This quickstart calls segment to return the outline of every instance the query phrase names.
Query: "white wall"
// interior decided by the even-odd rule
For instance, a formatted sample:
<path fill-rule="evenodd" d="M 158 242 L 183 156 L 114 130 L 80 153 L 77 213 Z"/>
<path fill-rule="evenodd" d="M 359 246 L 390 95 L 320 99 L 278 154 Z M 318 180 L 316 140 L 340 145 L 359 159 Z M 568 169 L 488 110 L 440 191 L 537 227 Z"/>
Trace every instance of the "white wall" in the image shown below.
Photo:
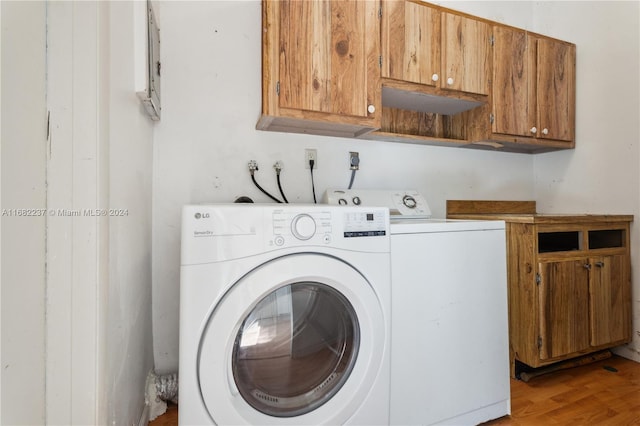
<path fill-rule="evenodd" d="M 634 324 L 632 343 L 617 352 L 640 362 L 640 275 L 637 271 L 640 266 L 637 254 L 640 250 L 640 177 L 639 173 L 640 153 L 640 2 L 542 2 L 537 7 L 535 28 L 540 32 L 577 43 L 577 89 L 576 150 L 536 156 L 534 162 L 534 178 L 535 196 L 540 211 L 552 213 L 592 213 L 633 214 L 635 218 L 631 233 Z"/>
<path fill-rule="evenodd" d="M 143 419 L 146 375 L 153 367 L 151 315 L 151 191 L 153 126 L 136 95 L 138 74 L 146 71 L 139 67 L 140 42 L 145 43 L 145 20 L 139 20 L 136 2 L 54 2 L 48 5 L 48 101 L 51 112 L 51 136 L 48 166 L 48 200 L 50 208 L 80 211 L 96 209 L 107 213 L 97 216 L 62 217 L 58 214 L 50 215 L 47 233 L 48 257 L 47 352 L 47 422 L 51 424 L 136 424 Z M 117 210 L 122 214 L 111 214 L 108 210 Z"/>
<path fill-rule="evenodd" d="M 44 405 L 45 389 L 45 248 L 44 240 L 45 218 L 2 215 L 1 338 L 0 368 L 2 395 L 0 424 L 43 424 L 45 417 Z M 45 5 L 41 2 L 17 2 L 3 1 L 1 5 L 1 40 L 2 72 L 1 81 L 3 124 L 1 130 L 2 170 L 1 209 L 45 208 L 46 115 L 45 92 Z"/>
<path fill-rule="evenodd" d="M 49 208 L 45 217 L 2 216 L 2 369 L 2 424 L 137 424 L 144 420 L 145 378 L 153 366 L 151 315 L 151 192 L 153 127 L 136 95 L 136 73 L 144 72 L 138 65 L 136 42 L 144 42 L 144 22 L 135 19 L 135 2 L 2 2 L 2 113 L 2 209 Z M 61 210 L 125 209 L 123 216 L 64 215 Z M 47 139 L 47 109 L 50 113 L 50 133 Z"/>
<path fill-rule="evenodd" d="M 106 387 L 108 391 L 108 423 L 116 425 L 137 424 L 143 410 L 146 375 L 153 369 L 153 352 L 151 303 L 152 205 L 153 123 L 148 117 L 136 95 L 136 80 L 147 72 L 140 64 L 139 55 L 146 44 L 146 9 L 142 11 L 142 22 L 138 19 L 140 2 L 109 2 L 110 35 L 109 90 L 109 207 L 113 209 L 126 209 L 126 215 L 121 217 L 113 216 L 109 222 L 109 279 L 107 317 L 107 357 L 109 361 Z M 143 56 L 142 65 L 147 64 Z"/>
<path fill-rule="evenodd" d="M 101 297 L 108 285 L 109 276 L 103 265 L 108 264 L 108 218 L 80 214 L 76 216 L 63 213 L 102 208 L 108 204 L 108 157 L 103 154 L 108 145 L 107 114 L 104 102 L 108 89 L 101 82 L 110 57 L 104 45 L 108 32 L 108 23 L 104 19 L 105 4 L 89 3 L 56 2 L 47 4 L 47 106 L 50 116 L 50 130 L 47 142 L 47 207 L 51 210 L 47 217 L 46 241 L 47 251 L 46 286 L 46 424 L 98 423 L 104 415 L 98 412 L 99 402 L 104 394 L 106 333 L 104 329 L 106 298 Z"/>
<path fill-rule="evenodd" d="M 211 1 L 207 2 L 161 2 L 162 118 L 154 133 L 153 224 L 153 316 L 155 364 L 158 373 L 176 372 L 178 367 L 178 338 L 180 215 L 183 204 L 211 202 L 233 202 L 238 196 L 246 195 L 258 202 L 270 201 L 252 185 L 246 163 L 252 159 L 258 161 L 260 169 L 255 175 L 259 183 L 274 194 L 278 192 L 272 165 L 278 160 L 283 161 L 282 183 L 289 202 L 312 202 L 310 176 L 304 165 L 304 148 L 318 149 L 318 168 L 314 176 L 318 199 L 327 187 L 345 187 L 349 184 L 348 151 L 360 152 L 361 165 L 353 188 L 414 188 L 426 195 L 435 216 L 444 216 L 446 199 L 484 198 L 491 199 L 533 199 L 533 157 L 525 155 L 302 135 L 255 131 L 255 125 L 261 110 L 261 6 L 259 1 Z M 474 13 L 524 26 L 529 24 L 516 3 L 482 2 L 482 8 L 469 1 Z"/>
<path fill-rule="evenodd" d="M 0 316 L 0 365 L 2 365 L 2 328 L 1 313 Z M 1 143 L 0 145 L 0 187 L 1 189 L 2 163 L 2 154 Z M 2 388 L 0 379 L 0 422 L 2 418 L 2 394 L 1 390 Z M 2 273 L 2 249 L 0 244 L 0 278 Z M 2 81 L 2 56 L 0 53 L 0 82 Z M 2 129 L 2 106 L 0 101 L 0 129 Z M 0 279 L 0 308 L 2 303 L 1 278 Z M 0 242 L 2 239 L 2 223 L 0 220 Z M 2 6 L 0 3 L 0 24 L 2 21 Z M 2 99 L 2 84 L 0 83 L 0 99 Z M 2 33 L 0 30 L 0 47 L 2 44 Z M 0 198 L 0 209 L 2 203 Z"/>

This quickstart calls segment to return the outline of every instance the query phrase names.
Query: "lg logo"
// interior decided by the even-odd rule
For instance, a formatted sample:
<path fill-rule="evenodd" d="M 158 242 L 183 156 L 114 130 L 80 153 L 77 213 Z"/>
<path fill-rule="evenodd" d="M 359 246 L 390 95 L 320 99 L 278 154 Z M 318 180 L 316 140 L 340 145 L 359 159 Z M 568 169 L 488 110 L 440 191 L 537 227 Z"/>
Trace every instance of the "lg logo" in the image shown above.
<path fill-rule="evenodd" d="M 198 212 L 199 213 L 195 213 L 195 218 L 198 219 L 205 218 L 209 218 L 211 214 L 207 213 L 202 214 Z"/>

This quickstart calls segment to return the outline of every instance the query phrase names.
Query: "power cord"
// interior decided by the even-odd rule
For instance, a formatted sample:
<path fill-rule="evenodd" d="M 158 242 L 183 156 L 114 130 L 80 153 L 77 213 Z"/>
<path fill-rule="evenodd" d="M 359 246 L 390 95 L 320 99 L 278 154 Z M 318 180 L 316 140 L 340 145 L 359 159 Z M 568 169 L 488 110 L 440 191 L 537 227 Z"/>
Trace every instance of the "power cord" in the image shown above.
<path fill-rule="evenodd" d="M 283 189 L 281 185 L 280 174 L 282 170 L 282 163 L 279 162 L 281 161 L 276 161 L 275 165 L 274 163 L 274 168 L 276 172 L 277 184 L 281 195 L 284 201 L 284 203 L 289 203 L 284 193 Z"/>
<path fill-rule="evenodd" d="M 351 175 L 350 182 L 347 189 L 351 189 L 353 185 L 355 178 L 356 173 L 359 168 L 359 156 L 355 153 L 352 152 L 350 156 L 350 163 Z"/>
<path fill-rule="evenodd" d="M 279 200 L 273 196 L 261 187 L 257 182 L 254 175 L 255 171 L 259 170 L 258 167 L 257 162 L 253 160 L 251 160 L 248 164 L 250 174 L 253 182 L 258 189 L 266 195 L 273 200 L 278 203 L 282 203 L 283 202 Z"/>
<path fill-rule="evenodd" d="M 310 173 L 311 177 L 312 189 L 314 203 L 318 204 L 317 203 L 315 191 L 314 179 L 313 170 L 315 163 L 316 162 L 312 159 L 309 160 Z"/>
<path fill-rule="evenodd" d="M 355 177 L 355 176 L 357 169 L 352 169 L 351 175 L 350 182 L 348 186 L 348 189 L 351 189 L 353 185 Z"/>

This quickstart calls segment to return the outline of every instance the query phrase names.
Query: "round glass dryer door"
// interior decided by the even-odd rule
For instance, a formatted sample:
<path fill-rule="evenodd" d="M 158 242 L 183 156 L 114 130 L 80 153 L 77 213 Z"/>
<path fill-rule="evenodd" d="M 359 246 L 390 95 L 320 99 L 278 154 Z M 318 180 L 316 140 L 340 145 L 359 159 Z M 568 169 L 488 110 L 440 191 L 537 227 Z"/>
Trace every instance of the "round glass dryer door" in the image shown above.
<path fill-rule="evenodd" d="M 223 297 L 217 301 L 204 326 L 197 356 L 197 373 L 202 401 L 214 424 L 259 424 L 264 425 L 343 424 L 354 415 L 368 394 L 379 373 L 388 340 L 385 312 L 376 292 L 362 274 L 344 261 L 328 255 L 306 253 L 282 256 L 258 266 L 232 283 Z"/>
<path fill-rule="evenodd" d="M 358 320 L 350 303 L 342 294 L 330 286 L 314 282 L 299 282 L 279 288 L 262 299 L 243 322 L 234 344 L 232 359 L 232 367 L 234 379 L 240 393 L 253 408 L 265 414 L 281 417 L 297 416 L 312 411 L 332 397 L 342 386 L 348 377 L 354 365 L 360 341 Z"/>

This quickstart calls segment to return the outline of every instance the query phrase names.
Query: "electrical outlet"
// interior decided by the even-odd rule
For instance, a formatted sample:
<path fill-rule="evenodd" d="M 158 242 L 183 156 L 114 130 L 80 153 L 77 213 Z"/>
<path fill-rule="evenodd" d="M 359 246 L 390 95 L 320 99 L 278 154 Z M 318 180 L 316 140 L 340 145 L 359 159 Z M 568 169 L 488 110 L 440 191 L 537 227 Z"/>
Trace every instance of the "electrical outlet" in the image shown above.
<path fill-rule="evenodd" d="M 315 171 L 318 167 L 317 150 L 315 149 L 305 149 L 305 167 L 306 169 L 310 169 L 310 165 L 309 163 L 312 159 L 314 162 L 314 169 Z"/>
<path fill-rule="evenodd" d="M 353 170 L 359 170 L 359 153 L 357 152 L 350 152 L 349 155 L 349 159 L 350 169 Z"/>

